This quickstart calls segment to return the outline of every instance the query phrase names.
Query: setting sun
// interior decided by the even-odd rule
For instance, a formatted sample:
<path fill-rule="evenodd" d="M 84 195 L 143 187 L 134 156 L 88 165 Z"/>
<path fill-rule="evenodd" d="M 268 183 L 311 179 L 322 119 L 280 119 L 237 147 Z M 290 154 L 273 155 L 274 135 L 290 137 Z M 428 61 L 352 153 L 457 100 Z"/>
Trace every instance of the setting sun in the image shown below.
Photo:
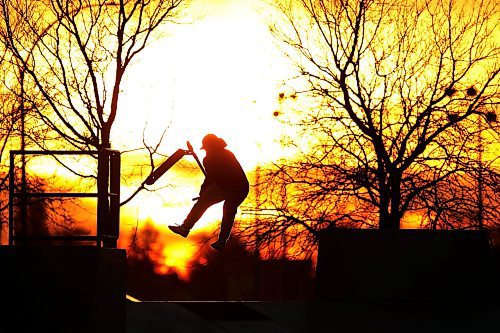
<path fill-rule="evenodd" d="M 123 113 L 122 118 L 117 120 L 113 144 L 120 146 L 122 142 L 131 143 L 130 135 L 136 138 L 137 146 L 141 146 L 143 129 L 148 142 L 155 142 L 166 128 L 167 130 L 164 146 L 169 151 L 185 147 L 185 142 L 190 141 L 197 150 L 200 146 L 201 138 L 208 133 L 215 133 L 225 139 L 232 150 L 239 156 L 246 168 L 250 169 L 258 163 L 274 159 L 279 152 L 279 146 L 275 142 L 280 136 L 280 124 L 273 119 L 273 112 L 277 106 L 277 96 L 280 85 L 287 75 L 285 64 L 273 46 L 273 42 L 261 15 L 257 12 L 256 1 L 208 1 L 194 6 L 192 23 L 174 27 L 175 33 L 163 37 L 150 46 L 134 64 L 127 78 L 121 106 Z M 130 127 L 133 118 L 134 129 Z"/>

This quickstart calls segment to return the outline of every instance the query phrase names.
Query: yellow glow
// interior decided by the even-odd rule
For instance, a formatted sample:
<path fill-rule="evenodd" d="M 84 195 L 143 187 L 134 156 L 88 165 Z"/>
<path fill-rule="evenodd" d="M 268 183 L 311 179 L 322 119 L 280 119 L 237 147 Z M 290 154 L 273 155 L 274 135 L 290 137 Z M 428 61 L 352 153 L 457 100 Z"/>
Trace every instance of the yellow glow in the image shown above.
<path fill-rule="evenodd" d="M 125 85 L 120 106 L 121 117 L 115 125 L 113 145 L 119 147 L 127 144 L 127 149 L 142 146 L 142 130 L 147 122 L 146 135 L 148 143 L 154 143 L 164 129 L 168 127 L 164 148 L 171 152 L 178 148 L 183 148 L 188 140 L 198 149 L 203 136 L 208 133 L 215 133 L 226 140 L 229 148 L 237 155 L 245 168 L 250 169 L 260 162 L 274 159 L 279 149 L 279 144 L 273 142 L 280 136 L 280 126 L 272 114 L 277 104 L 277 90 L 280 82 L 286 75 L 266 27 L 250 1 L 216 1 L 198 10 L 207 15 L 195 20 L 193 24 L 176 27 L 172 35 L 154 42 L 131 68 Z"/>
<path fill-rule="evenodd" d="M 176 243 L 164 247 L 163 251 L 164 259 L 162 263 L 163 266 L 157 266 L 157 272 L 161 274 L 167 274 L 173 271 L 177 272 L 179 277 L 184 280 L 188 280 L 191 262 L 193 258 L 198 250 L 197 246 L 193 245 L 187 245 L 184 243 Z"/>
<path fill-rule="evenodd" d="M 205 153 L 200 149 L 202 136 L 213 132 L 227 141 L 228 149 L 234 152 L 247 174 L 257 166 L 277 159 L 283 154 L 279 140 L 284 130 L 273 114 L 278 107 L 277 96 L 281 82 L 290 75 L 274 44 L 262 16 L 256 11 L 259 1 L 232 0 L 228 1 L 206 1 L 193 5 L 193 24 L 169 27 L 169 35 L 150 44 L 128 70 L 120 101 L 119 112 L 112 135 L 113 147 L 122 151 L 143 147 L 143 136 L 148 144 L 155 145 L 164 130 L 168 128 L 160 152 L 170 156 L 177 148 L 186 148 L 186 141 L 190 141 L 201 160 Z M 151 188 L 158 189 L 155 193 L 143 192 L 131 202 L 126 214 L 122 214 L 122 219 L 143 221 L 150 220 L 169 235 L 168 225 L 181 224 L 193 204 L 192 198 L 198 195 L 203 176 L 199 170 L 193 171 L 194 159 L 187 155 L 182 161 L 191 162 L 189 166 L 178 164 L 168 172 Z M 181 274 L 187 274 L 187 269 L 182 267 L 196 248 L 187 244 L 189 240 L 180 239 L 176 244 L 167 243 L 164 252 L 166 260 L 164 271 L 178 265 Z M 218 228 L 222 214 L 222 205 L 218 204 L 210 208 L 195 226 L 190 236 L 202 232 L 212 232 Z M 131 181 L 131 187 L 122 186 L 122 195 L 125 199 L 135 188 Z M 130 156 L 123 154 L 123 165 L 140 163 Z M 157 157 L 157 166 L 163 161 L 165 157 Z M 124 222 L 132 226 L 136 224 Z"/>

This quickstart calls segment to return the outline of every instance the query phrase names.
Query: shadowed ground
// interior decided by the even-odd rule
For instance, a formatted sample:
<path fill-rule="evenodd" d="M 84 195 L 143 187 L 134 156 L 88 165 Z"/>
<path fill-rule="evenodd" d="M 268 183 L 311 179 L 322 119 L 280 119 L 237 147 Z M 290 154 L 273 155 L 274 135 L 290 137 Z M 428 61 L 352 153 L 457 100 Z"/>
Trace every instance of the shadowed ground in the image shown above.
<path fill-rule="evenodd" d="M 203 332 L 207 333 L 216 332 L 338 332 L 432 332 L 482 332 L 487 333 L 500 331 L 500 303 L 467 303 L 447 302 L 436 303 L 384 302 L 332 302 L 324 303 L 300 302 L 150 302 L 136 303 L 128 301 L 127 306 L 127 333 L 150 332 Z"/>

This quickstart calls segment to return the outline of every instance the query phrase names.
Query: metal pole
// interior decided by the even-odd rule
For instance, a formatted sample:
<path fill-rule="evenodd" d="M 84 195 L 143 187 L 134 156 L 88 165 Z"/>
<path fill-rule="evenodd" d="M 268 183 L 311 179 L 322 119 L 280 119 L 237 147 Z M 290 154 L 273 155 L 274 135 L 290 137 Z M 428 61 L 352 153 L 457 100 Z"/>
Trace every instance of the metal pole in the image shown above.
<path fill-rule="evenodd" d="M 109 152 L 105 149 L 101 149 L 98 154 L 98 163 L 97 186 L 98 197 L 97 202 L 97 246 L 100 247 L 101 246 L 103 231 L 106 230 L 105 225 L 108 221 L 109 213 L 108 189 L 109 171 Z"/>
<path fill-rule="evenodd" d="M 107 237 L 109 237 L 107 246 L 115 248 L 117 247 L 117 240 L 119 236 L 120 210 L 120 196 L 121 156 L 118 151 L 110 151 L 110 197 L 109 220 L 109 229 Z"/>

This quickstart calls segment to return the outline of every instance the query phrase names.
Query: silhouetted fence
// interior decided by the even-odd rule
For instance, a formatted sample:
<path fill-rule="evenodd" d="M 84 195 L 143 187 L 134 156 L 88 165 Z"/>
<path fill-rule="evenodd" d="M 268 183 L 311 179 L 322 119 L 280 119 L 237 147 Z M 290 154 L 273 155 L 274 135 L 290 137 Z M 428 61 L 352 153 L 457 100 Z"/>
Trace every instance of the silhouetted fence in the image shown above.
<path fill-rule="evenodd" d="M 10 151 L 9 188 L 9 245 L 14 245 L 16 241 L 21 241 L 25 243 L 37 241 L 50 241 L 54 240 L 63 241 L 94 241 L 98 247 L 102 246 L 116 248 L 119 231 L 120 189 L 120 171 L 121 167 L 120 152 L 115 150 L 107 149 L 96 151 L 68 151 L 56 150 L 38 151 L 14 150 Z M 56 235 L 35 235 L 17 234 L 14 225 L 14 208 L 16 198 L 20 198 L 22 202 L 26 202 L 26 198 L 97 198 L 97 222 L 96 235 L 72 235 L 68 236 Z M 23 156 L 28 155 L 93 155 L 97 156 L 97 192 L 30 192 L 26 190 L 26 178 L 22 177 L 21 191 L 16 191 L 15 174 L 15 158 L 17 154 Z M 26 211 L 21 214 L 21 219 L 26 219 Z M 26 205 L 20 209 L 26 210 Z"/>

